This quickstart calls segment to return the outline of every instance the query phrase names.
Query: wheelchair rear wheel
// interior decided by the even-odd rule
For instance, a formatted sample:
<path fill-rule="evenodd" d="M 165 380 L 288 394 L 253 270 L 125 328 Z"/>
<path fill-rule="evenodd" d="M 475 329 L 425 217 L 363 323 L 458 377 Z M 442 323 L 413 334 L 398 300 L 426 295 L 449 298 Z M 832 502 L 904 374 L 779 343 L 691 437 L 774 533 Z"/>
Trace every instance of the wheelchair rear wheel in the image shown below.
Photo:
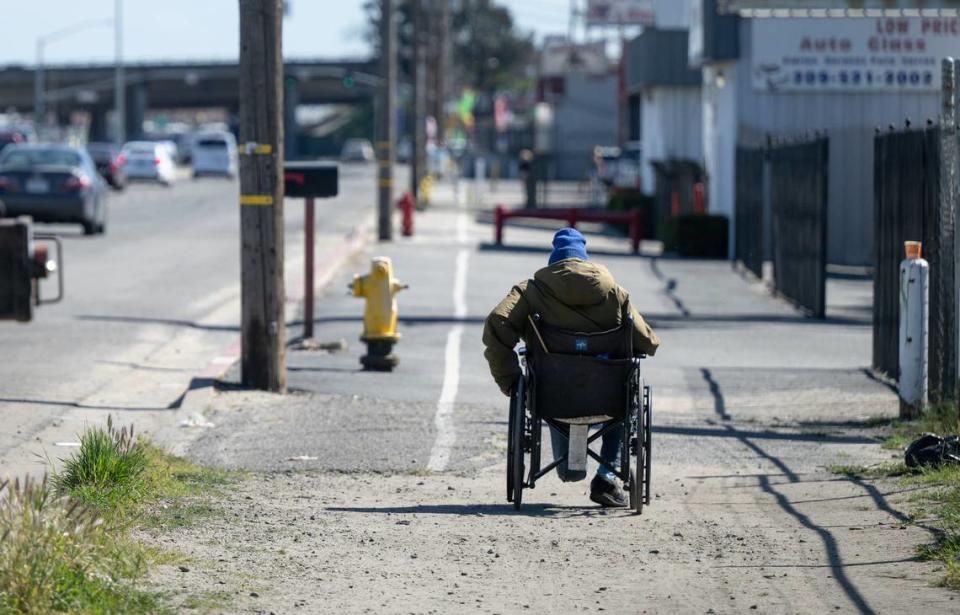
<path fill-rule="evenodd" d="M 650 499 L 651 474 L 652 464 L 652 394 L 649 386 L 643 386 L 643 407 L 644 413 L 643 447 L 644 489 L 642 494 L 644 503 L 650 505 Z"/>
<path fill-rule="evenodd" d="M 519 510 L 522 500 L 524 464 L 524 452 L 523 447 L 526 416 L 526 395 L 524 378 L 520 378 L 511 399 L 510 415 L 508 425 L 507 482 L 507 500 L 513 503 L 515 509 Z"/>
<path fill-rule="evenodd" d="M 641 382 L 637 382 L 631 401 L 631 416 L 632 429 L 630 451 L 633 460 L 629 474 L 629 505 L 638 515 L 642 513 L 644 504 L 649 504 L 650 474 L 650 415 L 650 396 L 649 387 L 643 386 Z"/>
<path fill-rule="evenodd" d="M 634 459 L 630 469 L 629 478 L 630 482 L 629 495 L 629 501 L 630 507 L 638 515 L 642 514 L 644 502 L 645 480 L 646 475 L 645 450 L 642 444 L 643 422 L 644 415 L 642 411 L 638 409 L 637 416 L 638 428 L 636 439 L 634 445 L 632 446 Z"/>

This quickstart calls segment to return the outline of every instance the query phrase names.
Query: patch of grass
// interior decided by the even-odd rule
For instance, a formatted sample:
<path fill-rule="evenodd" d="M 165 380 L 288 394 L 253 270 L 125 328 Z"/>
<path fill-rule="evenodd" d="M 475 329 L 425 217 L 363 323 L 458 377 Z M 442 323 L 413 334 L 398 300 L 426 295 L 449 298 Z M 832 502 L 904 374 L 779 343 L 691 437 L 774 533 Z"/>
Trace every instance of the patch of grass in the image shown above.
<path fill-rule="evenodd" d="M 910 512 L 915 519 L 922 515 L 934 518 L 933 524 L 940 532 L 935 542 L 920 546 L 919 554 L 922 559 L 943 562 L 946 571 L 941 583 L 945 587 L 960 590 L 960 466 L 952 465 L 914 469 L 907 468 L 903 461 L 866 467 L 838 465 L 828 466 L 828 470 L 836 474 L 851 476 L 900 477 L 904 485 L 927 487 L 915 493 L 909 499 L 914 509 Z M 946 435 L 958 433 L 956 406 L 941 404 L 930 408 L 916 421 L 902 422 L 898 421 L 891 425 L 893 432 L 884 444 L 884 448 L 902 448 L 921 433 L 930 432 Z"/>
<path fill-rule="evenodd" d="M 80 438 L 80 446 L 72 456 L 63 460 L 62 470 L 49 480 L 0 482 L 0 613 L 160 613 L 169 612 L 160 593 L 146 591 L 137 586 L 151 563 L 176 563 L 176 554 L 148 548 L 129 537 L 132 527 L 161 523 L 165 518 L 183 525 L 214 510 L 201 501 L 238 479 L 235 474 L 203 468 L 168 454 L 145 440 L 134 438 L 133 427 L 116 429 L 109 418 L 106 428 L 87 428 Z"/>
<path fill-rule="evenodd" d="M 834 464 L 826 466 L 827 471 L 833 474 L 848 476 L 857 476 L 864 475 L 868 470 L 867 466 Z"/>
<path fill-rule="evenodd" d="M 159 507 L 148 516 L 144 518 L 144 527 L 159 529 L 169 529 L 187 527 L 213 514 L 216 510 L 206 502 L 187 502 Z"/>
<path fill-rule="evenodd" d="M 939 403 L 926 408 L 918 419 L 911 421 L 892 420 L 889 425 L 891 432 L 883 443 L 883 448 L 890 450 L 902 450 L 922 433 L 929 432 L 945 435 L 960 433 L 960 416 L 956 405 L 951 403 Z"/>
<path fill-rule="evenodd" d="M 180 606 L 185 609 L 207 611 L 211 610 L 222 609 L 233 601 L 234 595 L 229 592 L 223 591 L 219 591 L 200 594 L 192 594 L 186 597 Z"/>
<path fill-rule="evenodd" d="M 918 552 L 923 559 L 943 562 L 947 571 L 941 584 L 954 589 L 960 589 L 960 466 L 942 466 L 934 469 L 926 469 L 915 474 L 907 479 L 909 483 L 929 486 L 931 489 L 919 494 L 918 501 L 923 511 L 936 517 L 935 525 L 943 532 L 935 543 L 922 546 Z"/>
<path fill-rule="evenodd" d="M 164 499 L 214 494 L 220 493 L 226 487 L 236 482 L 243 475 L 239 473 L 198 466 L 184 459 L 172 455 L 152 444 L 142 443 L 149 470 L 145 477 L 146 486 L 155 499 Z"/>
<path fill-rule="evenodd" d="M 126 508 L 131 502 L 141 499 L 144 494 L 145 480 L 148 464 L 144 445 L 134 438 L 133 426 L 117 429 L 113 426 L 112 418 L 108 416 L 107 429 L 87 428 L 81 436 L 79 449 L 76 454 L 64 460 L 62 470 L 53 477 L 53 484 L 58 492 L 95 507 L 102 513 L 108 513 Z"/>
<path fill-rule="evenodd" d="M 830 465 L 826 466 L 827 471 L 834 474 L 852 477 L 869 477 L 874 478 L 902 476 L 911 472 L 904 463 L 900 462 L 894 463 L 885 463 L 868 466 L 854 465 Z"/>
<path fill-rule="evenodd" d="M 0 613 L 46 613 L 52 611 L 86 613 L 163 612 L 156 594 L 137 589 L 131 581 L 143 574 L 144 562 L 138 551 L 125 549 L 113 536 L 92 507 L 59 496 L 46 479 L 40 482 L 28 480 L 0 483 Z"/>

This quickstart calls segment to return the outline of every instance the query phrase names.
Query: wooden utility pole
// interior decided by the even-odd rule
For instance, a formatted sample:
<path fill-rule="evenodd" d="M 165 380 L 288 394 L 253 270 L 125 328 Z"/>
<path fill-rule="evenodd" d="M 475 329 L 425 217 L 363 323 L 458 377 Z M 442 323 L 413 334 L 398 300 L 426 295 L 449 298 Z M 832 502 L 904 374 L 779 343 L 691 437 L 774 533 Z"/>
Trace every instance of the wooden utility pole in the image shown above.
<path fill-rule="evenodd" d="M 283 0 L 240 0 L 239 127 L 241 158 L 240 165 L 242 346 L 241 355 L 241 379 L 244 386 L 283 393 L 286 384 L 285 359 L 283 204 L 283 68 L 281 50 Z"/>
<path fill-rule="evenodd" d="M 412 61 L 413 71 L 412 80 L 413 92 L 411 108 L 411 146 L 410 173 L 411 187 L 410 191 L 416 200 L 419 195 L 419 183 L 426 172 L 425 163 L 426 74 L 425 57 L 426 12 L 423 7 L 426 0 L 410 0 L 412 11 Z"/>
<path fill-rule="evenodd" d="M 438 5 L 434 12 L 439 14 L 435 20 L 437 37 L 436 46 L 437 59 L 435 81 L 434 106 L 432 110 L 437 126 L 437 140 L 442 143 L 446 126 L 445 105 L 453 68 L 451 38 L 450 33 L 453 27 L 451 9 L 451 0 L 434 0 Z"/>
<path fill-rule="evenodd" d="M 392 239 L 392 205 L 395 129 L 395 103 L 397 68 L 396 55 L 396 30 L 392 0 L 381 0 L 380 43 L 380 70 L 381 78 L 378 95 L 376 137 L 376 149 L 378 168 L 378 233 L 380 241 L 388 241 Z"/>

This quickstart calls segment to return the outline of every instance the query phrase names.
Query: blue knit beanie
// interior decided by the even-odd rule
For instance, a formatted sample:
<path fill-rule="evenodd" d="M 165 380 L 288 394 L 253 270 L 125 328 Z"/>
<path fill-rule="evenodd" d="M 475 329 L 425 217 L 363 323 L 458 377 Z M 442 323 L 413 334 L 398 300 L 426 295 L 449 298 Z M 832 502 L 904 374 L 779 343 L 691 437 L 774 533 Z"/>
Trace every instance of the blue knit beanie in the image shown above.
<path fill-rule="evenodd" d="M 553 250 L 547 263 L 551 265 L 559 261 L 572 258 L 576 258 L 582 260 L 588 260 L 588 256 L 585 248 L 586 241 L 583 235 L 575 229 L 571 228 L 564 228 L 555 233 L 552 244 Z"/>

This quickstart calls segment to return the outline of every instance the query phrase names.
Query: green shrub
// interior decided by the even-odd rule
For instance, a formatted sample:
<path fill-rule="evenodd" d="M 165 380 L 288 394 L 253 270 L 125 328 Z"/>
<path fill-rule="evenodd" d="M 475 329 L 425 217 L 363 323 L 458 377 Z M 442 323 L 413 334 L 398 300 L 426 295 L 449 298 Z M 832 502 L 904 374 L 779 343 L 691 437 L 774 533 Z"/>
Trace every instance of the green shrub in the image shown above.
<path fill-rule="evenodd" d="M 725 216 L 700 214 L 683 214 L 665 221 L 662 237 L 664 244 L 664 249 L 668 251 L 676 251 L 683 256 L 701 258 L 726 258 L 728 254 L 728 220 Z"/>
<path fill-rule="evenodd" d="M 77 454 L 65 460 L 62 471 L 54 477 L 54 484 L 60 494 L 72 496 L 84 502 L 95 505 L 102 509 L 111 506 L 115 506 L 124 500 L 135 499 L 141 494 L 148 462 L 144 445 L 135 439 L 133 426 L 117 429 L 113 426 L 112 419 L 108 416 L 107 429 L 89 428 L 82 434 Z"/>
<path fill-rule="evenodd" d="M 642 226 L 642 238 L 649 239 L 654 237 L 655 222 L 654 217 L 654 198 L 646 195 L 635 189 L 618 189 L 613 191 L 608 200 L 607 207 L 608 211 L 621 212 L 633 211 L 637 209 L 641 210 Z M 626 234 L 629 228 L 627 224 L 615 224 L 614 227 Z"/>

